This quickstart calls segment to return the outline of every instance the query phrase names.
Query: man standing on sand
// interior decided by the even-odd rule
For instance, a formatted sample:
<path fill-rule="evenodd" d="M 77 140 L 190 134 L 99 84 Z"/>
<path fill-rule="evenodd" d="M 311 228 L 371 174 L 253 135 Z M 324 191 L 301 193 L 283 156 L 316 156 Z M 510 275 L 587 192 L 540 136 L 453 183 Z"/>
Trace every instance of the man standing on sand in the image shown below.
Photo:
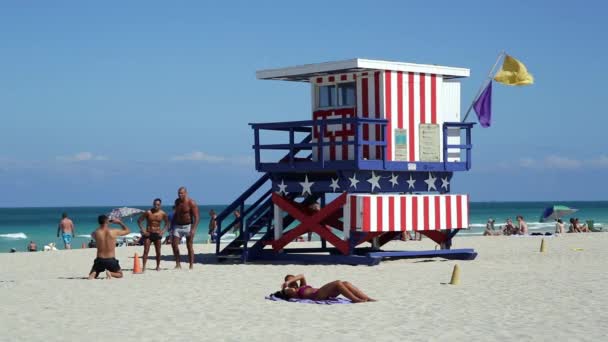
<path fill-rule="evenodd" d="M 193 269 L 194 257 L 193 242 L 200 219 L 199 209 L 195 201 L 189 198 L 186 188 L 182 186 L 178 190 L 178 197 L 175 201 L 175 213 L 173 218 L 174 228 L 172 245 L 174 254 L 176 261 L 176 268 L 181 269 L 179 247 L 179 243 L 182 237 L 186 236 L 186 241 L 188 253 L 190 269 Z"/>
<path fill-rule="evenodd" d="M 62 214 L 62 218 L 58 225 L 57 236 L 58 238 L 61 231 L 61 233 L 64 244 L 64 249 L 71 249 L 71 245 L 72 239 L 75 235 L 75 229 L 74 225 L 72 221 L 65 212 Z"/>
<path fill-rule="evenodd" d="M 106 271 L 107 279 L 116 278 L 121 278 L 123 274 L 118 261 L 115 257 L 116 239 L 119 236 L 124 236 L 130 233 L 130 229 L 118 219 L 109 220 L 106 215 L 100 215 L 98 218 L 99 227 L 91 234 L 91 237 L 96 240 L 97 252 L 97 256 L 88 277 L 89 280 L 93 279 L 98 277 L 99 273 Z M 109 223 L 114 223 L 120 225 L 122 229 L 120 230 L 109 228 Z"/>
<path fill-rule="evenodd" d="M 142 214 L 139 218 L 137 222 L 144 241 L 143 265 L 142 272 L 145 272 L 147 260 L 151 243 L 154 243 L 156 254 L 156 270 L 160 271 L 160 263 L 161 241 L 165 231 L 170 226 L 168 216 L 161 208 L 162 203 L 160 197 L 153 200 L 153 207 Z M 146 229 L 141 225 L 145 219 L 146 221 Z M 164 221 L 164 226 L 161 230 L 161 221 Z"/>

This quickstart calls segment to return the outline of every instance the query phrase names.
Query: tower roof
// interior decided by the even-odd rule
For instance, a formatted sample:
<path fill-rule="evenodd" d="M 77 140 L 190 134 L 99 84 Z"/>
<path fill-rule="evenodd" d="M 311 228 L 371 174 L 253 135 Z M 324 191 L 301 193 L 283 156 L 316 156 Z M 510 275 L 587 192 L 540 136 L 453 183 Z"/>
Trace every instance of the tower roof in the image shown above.
<path fill-rule="evenodd" d="M 470 69 L 435 65 L 408 63 L 379 60 L 361 59 L 357 58 L 346 60 L 302 65 L 290 67 L 273 69 L 260 70 L 256 72 L 256 78 L 261 79 L 284 80 L 290 81 L 309 82 L 311 77 L 354 72 L 375 71 L 382 71 L 386 70 L 395 71 L 425 73 L 442 75 L 446 78 L 459 78 L 470 76 Z"/>

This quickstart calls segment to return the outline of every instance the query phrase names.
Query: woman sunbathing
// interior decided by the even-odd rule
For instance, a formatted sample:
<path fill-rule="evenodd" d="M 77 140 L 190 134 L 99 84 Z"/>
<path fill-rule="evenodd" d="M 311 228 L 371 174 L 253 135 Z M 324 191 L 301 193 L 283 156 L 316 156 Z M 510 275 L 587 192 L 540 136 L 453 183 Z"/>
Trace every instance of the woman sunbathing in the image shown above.
<path fill-rule="evenodd" d="M 302 275 L 292 276 L 294 275 L 288 275 L 283 279 L 285 280 L 282 286 L 282 290 L 275 293 L 275 296 L 282 299 L 288 299 L 293 298 L 317 300 L 325 300 L 342 295 L 355 303 L 376 301 L 369 297 L 360 290 L 347 281 L 343 281 L 337 280 L 324 285 L 317 289 L 307 284 L 305 277 Z"/>

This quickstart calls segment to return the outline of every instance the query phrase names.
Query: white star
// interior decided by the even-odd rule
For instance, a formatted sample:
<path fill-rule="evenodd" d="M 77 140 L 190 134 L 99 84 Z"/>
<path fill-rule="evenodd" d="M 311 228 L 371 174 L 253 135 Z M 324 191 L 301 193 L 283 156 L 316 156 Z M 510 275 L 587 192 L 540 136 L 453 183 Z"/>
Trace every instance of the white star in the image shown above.
<path fill-rule="evenodd" d="M 351 182 L 350 186 L 355 188 L 356 190 L 357 186 L 357 182 L 358 184 L 359 182 L 356 177 L 356 173 L 354 173 L 352 178 L 349 178 L 350 182 Z"/>
<path fill-rule="evenodd" d="M 276 185 L 279 187 L 279 194 L 286 194 L 287 192 L 286 190 L 287 186 L 288 185 L 284 184 L 284 180 L 281 180 L 281 183 Z"/>
<path fill-rule="evenodd" d="M 336 192 L 336 189 L 340 188 L 340 186 L 338 184 L 339 179 L 338 178 L 334 179 L 332 177 L 330 188 L 332 188 L 333 192 Z"/>
<path fill-rule="evenodd" d="M 381 188 L 379 184 L 380 176 L 375 175 L 375 173 L 376 172 L 372 171 L 372 177 L 366 180 L 372 185 L 371 191 L 373 192 L 375 187 Z"/>
<path fill-rule="evenodd" d="M 448 177 L 444 177 L 446 178 L 441 178 L 442 183 L 441 187 L 446 189 L 447 190 L 450 183 L 449 184 Z"/>
<path fill-rule="evenodd" d="M 311 188 L 314 183 L 315 182 L 309 182 L 306 174 L 305 179 L 305 181 L 303 182 L 299 182 L 299 184 L 303 187 L 302 194 L 302 195 L 311 194 Z"/>
<path fill-rule="evenodd" d="M 413 178 L 411 173 L 409 178 L 410 179 L 406 181 L 408 184 L 408 189 L 415 189 L 415 184 L 416 180 L 414 179 Z"/>
<path fill-rule="evenodd" d="M 429 174 L 429 179 L 428 177 L 425 181 L 426 184 L 427 182 L 427 191 L 431 191 L 431 189 L 437 190 L 435 185 L 436 177 L 433 177 L 432 173 L 430 171 Z"/>
<path fill-rule="evenodd" d="M 391 178 L 389 182 L 391 183 L 394 188 L 397 184 L 398 186 L 398 180 L 397 182 L 398 175 L 394 175 L 394 173 L 391 173 Z"/>

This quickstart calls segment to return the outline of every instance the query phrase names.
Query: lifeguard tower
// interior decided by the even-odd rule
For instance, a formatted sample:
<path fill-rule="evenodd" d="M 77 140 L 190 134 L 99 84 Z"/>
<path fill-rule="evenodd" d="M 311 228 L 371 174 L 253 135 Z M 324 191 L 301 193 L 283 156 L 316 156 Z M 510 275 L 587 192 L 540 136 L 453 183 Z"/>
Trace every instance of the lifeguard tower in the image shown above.
<path fill-rule="evenodd" d="M 310 83 L 312 112 L 309 118 L 301 121 L 252 123 L 256 169 L 263 176 L 217 216 L 218 232 L 216 251 L 218 259 L 261 260 L 291 260 L 295 261 L 375 265 L 383 258 L 434 257 L 473 259 L 478 254 L 472 249 L 450 249 L 453 236 L 461 229 L 468 227 L 469 198 L 467 194 L 453 194 L 450 190 L 454 172 L 470 170 L 471 164 L 471 129 L 474 123 L 462 123 L 460 116 L 460 80 L 469 76 L 469 70 L 463 68 L 361 59 L 348 60 L 258 71 L 257 79 Z M 442 248 L 430 251 L 382 251 L 382 246 L 405 231 L 419 232 L 436 242 Z M 320 237 L 321 248 L 288 248 L 288 244 L 311 231 Z M 238 226 L 238 237 L 225 246 L 220 245 L 221 236 Z M 241 216 L 224 225 L 235 209 L 240 209 Z M 245 204 L 255 194 L 260 194 L 250 206 Z M 274 133 L 272 144 L 265 140 L 270 133 Z"/>

